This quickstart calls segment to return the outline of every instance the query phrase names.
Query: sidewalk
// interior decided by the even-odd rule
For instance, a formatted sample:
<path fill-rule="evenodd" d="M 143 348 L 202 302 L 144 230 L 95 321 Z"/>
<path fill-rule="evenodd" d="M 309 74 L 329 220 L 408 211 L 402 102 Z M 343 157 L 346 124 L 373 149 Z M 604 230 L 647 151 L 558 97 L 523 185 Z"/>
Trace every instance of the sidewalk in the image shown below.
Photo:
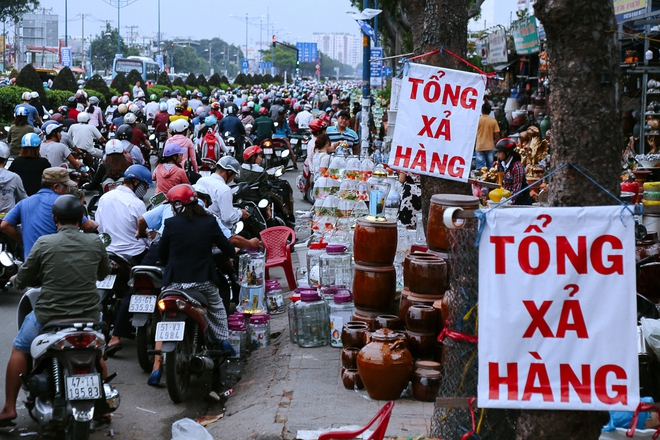
<path fill-rule="evenodd" d="M 271 316 L 271 342 L 269 346 L 251 353 L 243 369 L 242 378 L 234 388 L 235 392 L 227 401 L 225 416 L 219 421 L 208 426 L 208 431 L 217 439 L 229 439 L 292 440 L 298 438 L 299 431 L 328 429 L 351 425 L 364 426 L 386 402 L 371 400 L 365 390 L 357 392 L 345 389 L 340 378 L 340 349 L 329 346 L 313 348 L 301 348 L 289 340 L 287 313 Z M 387 431 L 387 437 L 414 437 L 428 433 L 434 409 L 434 402 L 419 402 L 410 397 L 396 400 Z M 287 286 L 282 273 L 276 270 L 271 274 L 275 278 L 279 278 L 282 285 Z"/>

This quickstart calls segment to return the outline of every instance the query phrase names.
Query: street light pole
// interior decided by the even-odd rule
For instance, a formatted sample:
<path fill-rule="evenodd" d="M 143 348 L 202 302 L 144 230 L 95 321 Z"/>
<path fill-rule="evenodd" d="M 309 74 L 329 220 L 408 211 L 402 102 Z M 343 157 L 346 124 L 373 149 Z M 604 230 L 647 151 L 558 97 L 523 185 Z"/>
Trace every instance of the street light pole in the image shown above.
<path fill-rule="evenodd" d="M 158 48 L 158 54 L 160 57 L 161 53 L 161 41 L 160 14 L 160 0 L 158 0 L 158 34 L 157 38 Z"/>
<path fill-rule="evenodd" d="M 117 52 L 115 53 L 119 54 L 121 53 L 120 42 L 120 3 L 118 0 L 117 5 L 118 21 L 117 32 L 118 30 L 117 40 Z"/>
<path fill-rule="evenodd" d="M 249 68 L 248 49 L 248 13 L 246 13 L 246 35 L 245 54 L 245 59 L 248 63 L 248 70 L 249 72 Z"/>
<path fill-rule="evenodd" d="M 370 116 L 369 118 L 371 98 L 370 97 L 370 36 L 364 31 L 363 38 L 363 93 L 361 115 L 361 156 L 365 157 L 368 155 L 369 147 L 369 126 Z M 370 0 L 363 0 L 363 10 L 369 8 L 371 4 Z"/>
<path fill-rule="evenodd" d="M 65 47 L 68 47 L 68 0 L 65 0 Z"/>

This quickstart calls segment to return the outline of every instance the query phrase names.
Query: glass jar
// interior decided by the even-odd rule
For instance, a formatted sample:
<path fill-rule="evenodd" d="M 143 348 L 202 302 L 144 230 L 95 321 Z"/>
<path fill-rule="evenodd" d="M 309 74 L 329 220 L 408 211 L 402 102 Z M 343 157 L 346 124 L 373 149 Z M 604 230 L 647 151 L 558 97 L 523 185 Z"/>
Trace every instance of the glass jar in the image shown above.
<path fill-rule="evenodd" d="M 239 296 L 239 304 L 237 305 L 237 309 L 245 313 L 254 314 L 258 314 L 266 311 L 267 309 L 265 302 L 265 290 L 264 286 L 252 287 L 241 286 Z"/>
<path fill-rule="evenodd" d="M 251 316 L 249 325 L 250 339 L 252 351 L 253 350 L 266 347 L 268 344 L 270 336 L 270 322 L 269 324 L 270 317 L 266 314 L 256 314 Z"/>
<path fill-rule="evenodd" d="M 247 354 L 247 341 L 246 337 L 247 329 L 243 323 L 238 321 L 230 321 L 228 325 L 229 329 L 229 336 L 228 340 L 236 352 L 236 356 L 231 356 L 231 358 L 239 358 Z"/>
<path fill-rule="evenodd" d="M 329 341 L 329 320 L 327 303 L 315 292 L 303 292 L 301 295 L 301 300 L 295 304 L 295 312 L 297 324 L 297 339 L 299 347 L 315 347 L 328 345 Z"/>
<path fill-rule="evenodd" d="M 403 191 L 401 183 L 399 183 L 396 176 L 388 176 L 390 184 L 390 191 L 386 198 L 384 212 L 385 217 L 396 221 L 398 217 L 398 213 L 402 199 L 401 195 Z"/>
<path fill-rule="evenodd" d="M 266 298 L 268 313 L 272 315 L 285 313 L 283 291 L 278 282 L 276 286 L 275 284 L 266 287 Z"/>
<path fill-rule="evenodd" d="M 341 336 L 344 323 L 350 322 L 354 309 L 354 305 L 351 296 L 349 292 L 343 292 L 334 294 L 333 301 L 329 303 L 330 342 L 331 346 L 340 348 L 343 347 Z"/>
<path fill-rule="evenodd" d="M 306 257 L 307 259 L 307 263 L 308 285 L 313 287 L 317 287 L 320 283 L 320 267 L 319 265 L 320 257 L 325 251 L 327 244 L 326 242 L 321 241 L 316 243 L 311 243 Z"/>
<path fill-rule="evenodd" d="M 287 309 L 288 313 L 289 333 L 290 339 L 292 343 L 298 343 L 297 334 L 297 324 L 295 304 L 300 300 L 300 294 L 294 294 L 289 297 L 290 302 Z"/>
<path fill-rule="evenodd" d="M 320 257 L 320 283 L 321 287 L 339 286 L 352 286 L 353 280 L 353 274 L 352 255 L 346 251 L 347 247 L 343 245 L 328 245 L 323 253 Z"/>
<path fill-rule="evenodd" d="M 324 287 L 320 289 L 320 297 L 324 300 L 329 304 L 334 301 L 335 295 L 340 294 L 347 294 L 352 301 L 352 295 L 351 291 L 348 286 L 332 286 L 328 287 Z"/>
<path fill-rule="evenodd" d="M 369 190 L 369 214 L 375 216 L 383 216 L 384 214 L 385 202 L 389 193 L 392 185 L 387 177 L 387 174 L 382 165 L 378 165 L 369 179 L 367 179 L 367 183 Z"/>
<path fill-rule="evenodd" d="M 246 253 L 239 256 L 239 268 L 238 272 L 239 280 L 239 285 L 247 287 L 262 286 L 264 283 L 265 254 L 260 249 L 252 248 L 246 248 Z"/>

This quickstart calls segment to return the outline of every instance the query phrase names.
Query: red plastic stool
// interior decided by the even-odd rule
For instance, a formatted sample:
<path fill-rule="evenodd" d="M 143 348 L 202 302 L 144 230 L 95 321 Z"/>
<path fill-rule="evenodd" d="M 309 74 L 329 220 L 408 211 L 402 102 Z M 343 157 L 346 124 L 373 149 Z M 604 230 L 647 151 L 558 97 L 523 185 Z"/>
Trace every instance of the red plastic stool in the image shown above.
<path fill-rule="evenodd" d="M 367 440 L 382 440 L 385 435 L 394 404 L 394 401 L 390 401 L 382 407 L 370 422 L 361 429 L 352 431 L 333 431 L 324 433 L 319 436 L 317 440 L 337 440 L 354 439 L 365 431 L 379 419 L 380 419 L 372 434 Z"/>
<path fill-rule="evenodd" d="M 293 291 L 297 287 L 292 262 L 292 254 L 291 249 L 297 239 L 294 230 L 285 226 L 269 227 L 260 233 L 261 239 L 266 250 L 266 279 L 269 279 L 269 268 L 279 266 L 283 268 L 285 273 L 289 289 Z"/>

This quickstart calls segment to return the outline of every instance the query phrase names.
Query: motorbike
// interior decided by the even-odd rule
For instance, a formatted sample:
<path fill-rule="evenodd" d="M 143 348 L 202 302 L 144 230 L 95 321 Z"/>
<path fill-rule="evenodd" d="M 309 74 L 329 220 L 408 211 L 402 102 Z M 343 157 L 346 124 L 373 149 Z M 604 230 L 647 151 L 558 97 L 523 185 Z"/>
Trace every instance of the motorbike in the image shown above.
<path fill-rule="evenodd" d="M 6 284 L 8 283 L 11 277 L 17 273 L 19 268 L 24 263 L 14 255 L 19 255 L 13 243 L 6 234 L 0 232 L 0 287 L 4 291 L 8 290 Z"/>
<path fill-rule="evenodd" d="M 138 265 L 132 268 L 130 272 L 130 279 L 128 284 L 133 290 L 133 294 L 131 297 L 128 311 L 132 314 L 132 324 L 136 329 L 136 343 L 138 363 L 145 372 L 151 372 L 154 360 L 153 355 L 149 352 L 154 349 L 154 338 L 158 316 L 154 314 L 158 295 L 162 286 L 162 281 L 163 273 L 161 268 L 156 266 Z"/>
<path fill-rule="evenodd" d="M 290 157 L 290 152 L 284 140 L 275 138 L 263 140 L 260 145 L 264 154 L 264 159 L 262 165 L 265 169 L 281 166 L 285 166 L 286 167 L 289 162 Z"/>
<path fill-rule="evenodd" d="M 307 153 L 307 145 L 312 137 L 310 129 L 301 129 L 296 132 L 292 133 L 289 137 L 290 143 L 298 160 L 305 160 Z"/>
<path fill-rule="evenodd" d="M 92 197 L 86 207 L 87 215 L 93 220 L 95 217 L 96 212 L 98 208 L 98 203 L 101 196 L 109 191 L 113 190 L 122 185 L 123 179 L 124 178 L 115 180 L 111 178 L 107 178 L 104 182 L 102 182 L 100 190 L 95 194 Z M 80 188 L 85 190 L 85 187 Z"/>
<path fill-rule="evenodd" d="M 284 173 L 285 169 L 283 165 L 276 168 L 271 168 L 266 170 L 268 176 L 271 189 L 272 209 L 273 216 L 278 222 L 272 226 L 279 225 L 283 225 L 295 228 L 295 219 L 293 205 L 293 191 L 291 186 L 288 181 L 280 178 Z"/>
<path fill-rule="evenodd" d="M 206 318 L 208 303 L 203 293 L 191 289 L 165 289 L 158 298 L 158 305 L 162 318 L 156 328 L 155 340 L 163 343 L 161 350 L 153 353 L 164 355 L 164 365 L 168 394 L 173 402 L 178 403 L 185 401 L 188 397 L 190 382 L 192 374 L 201 375 L 207 371 L 212 371 L 211 397 L 218 394 L 222 386 L 221 373 L 221 366 L 229 353 L 221 350 L 220 344 L 211 343 L 207 338 L 208 326 Z"/>
<path fill-rule="evenodd" d="M 314 189 L 314 181 L 313 176 L 311 170 L 311 166 L 306 159 L 303 164 L 302 173 L 297 177 L 296 181 L 296 185 L 303 195 L 303 199 L 310 203 L 314 204 L 314 199 L 313 195 Z"/>
<path fill-rule="evenodd" d="M 231 132 L 227 131 L 222 134 L 222 136 L 223 140 L 228 150 L 227 154 L 233 157 L 235 157 L 237 141 L 235 137 L 231 135 Z"/>
<path fill-rule="evenodd" d="M 105 339 L 102 329 L 105 325 L 88 319 L 65 319 L 48 322 L 42 329 L 39 336 L 33 341 L 30 352 L 31 357 L 27 375 L 22 377 L 23 383 L 28 393 L 25 403 L 31 418 L 39 424 L 41 430 L 56 437 L 71 440 L 89 439 L 91 423 L 95 415 L 104 415 L 117 409 L 120 403 L 120 396 L 117 390 L 109 383 L 117 374 L 111 375 L 104 379 L 101 376 L 101 366 L 100 362 L 105 345 Z M 25 318 L 34 308 L 41 288 L 30 288 L 21 298 L 18 309 L 18 323 L 19 329 Z"/>
<path fill-rule="evenodd" d="M 242 198 L 250 191 L 256 191 L 258 187 L 258 182 L 251 185 L 246 182 L 241 182 L 232 187 L 233 206 L 242 209 L 246 209 L 248 213 L 248 218 L 244 220 L 243 229 L 238 233 L 245 238 L 250 239 L 255 237 L 259 237 L 260 232 L 268 227 L 268 225 L 262 211 L 269 207 L 270 201 L 266 199 L 262 199 L 257 203 Z"/>

